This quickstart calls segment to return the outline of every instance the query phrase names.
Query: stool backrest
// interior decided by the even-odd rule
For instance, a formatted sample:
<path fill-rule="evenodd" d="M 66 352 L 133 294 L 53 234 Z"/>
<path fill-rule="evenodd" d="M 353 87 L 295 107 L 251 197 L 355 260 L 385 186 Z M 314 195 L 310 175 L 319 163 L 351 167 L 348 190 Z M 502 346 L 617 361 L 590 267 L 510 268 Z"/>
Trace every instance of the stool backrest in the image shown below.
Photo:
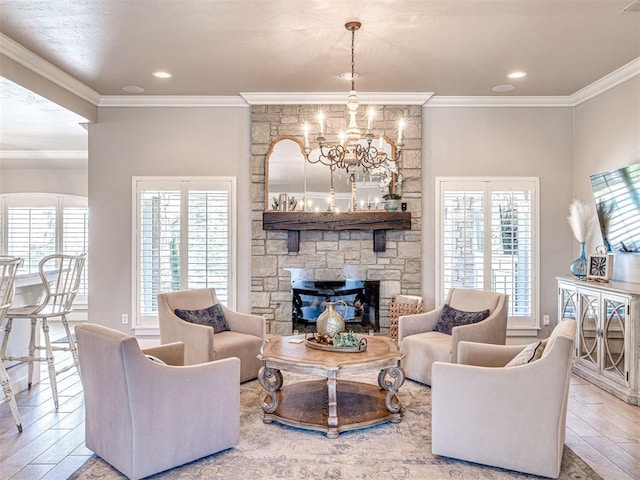
<path fill-rule="evenodd" d="M 39 273 L 45 289 L 45 295 L 42 302 L 40 310 L 48 306 L 52 313 L 56 313 L 71 312 L 72 305 L 80 286 L 82 272 L 86 258 L 86 254 L 75 255 L 55 254 L 44 257 L 39 264 Z"/>
<path fill-rule="evenodd" d="M 22 259 L 17 257 L 8 257 L 0 256 L 0 321 L 3 319 L 13 300 L 14 294 L 14 286 L 16 274 L 18 269 L 22 263 Z"/>

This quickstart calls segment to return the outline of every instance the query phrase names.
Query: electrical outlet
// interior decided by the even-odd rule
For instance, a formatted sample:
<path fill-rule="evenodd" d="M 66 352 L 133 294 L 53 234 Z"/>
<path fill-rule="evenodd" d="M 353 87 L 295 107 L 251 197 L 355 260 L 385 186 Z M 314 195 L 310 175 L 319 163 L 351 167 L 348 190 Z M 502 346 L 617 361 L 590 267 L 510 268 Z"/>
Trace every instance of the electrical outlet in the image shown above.
<path fill-rule="evenodd" d="M 543 318 L 543 325 L 545 326 L 549 326 L 550 324 L 550 316 L 548 315 L 544 315 Z"/>
<path fill-rule="evenodd" d="M 121 318 L 122 324 L 127 324 L 129 323 L 128 314 L 122 314 L 122 320 Z"/>

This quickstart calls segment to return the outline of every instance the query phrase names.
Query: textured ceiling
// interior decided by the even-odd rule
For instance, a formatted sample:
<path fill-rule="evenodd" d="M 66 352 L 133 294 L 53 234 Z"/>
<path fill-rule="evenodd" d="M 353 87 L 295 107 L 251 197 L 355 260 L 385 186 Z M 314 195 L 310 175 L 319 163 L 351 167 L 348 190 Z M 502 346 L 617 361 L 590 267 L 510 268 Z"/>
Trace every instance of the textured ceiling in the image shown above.
<path fill-rule="evenodd" d="M 491 87 L 509 82 L 504 75 L 515 68 L 528 71 L 528 78 L 510 82 L 518 87 L 507 95 L 569 95 L 640 56 L 640 13 L 619 13 L 631 0 L 475 0 L 471 1 L 387 0 L 212 0 L 190 1 L 148 0 L 3 0 L 0 4 L 0 31 L 103 95 L 119 95 L 124 84 L 142 86 L 148 94 L 177 95 L 235 95 L 239 92 L 315 92 L 343 91 L 349 86 L 337 76 L 350 68 L 350 34 L 343 28 L 346 21 L 357 19 L 364 25 L 356 35 L 356 67 L 361 76 L 357 82 L 358 90 L 376 92 L 433 92 L 437 95 L 492 95 Z M 173 72 L 173 79 L 163 80 L 152 77 L 150 73 L 161 68 Z"/>
<path fill-rule="evenodd" d="M 570 95 L 640 56 L 640 13 L 619 13 L 632 0 L 349 0 L 90 0 L 1 0 L 0 5 L 0 32 L 102 95 L 125 95 L 123 85 L 143 86 L 146 95 L 236 95 L 240 92 L 345 92 L 350 86 L 337 75 L 350 69 L 350 35 L 343 23 L 356 19 L 364 24 L 356 35 L 357 89 L 361 92 L 434 92 L 436 96 L 537 96 Z M 76 124 L 82 120 L 4 79 L 0 84 L 0 151 L 86 149 L 86 133 Z M 493 93 L 491 87 L 511 82 L 516 88 L 508 93 Z M 525 79 L 508 80 L 505 74 L 516 69 L 529 72 Z M 171 79 L 155 79 L 150 73 L 162 69 L 174 73 Z"/>

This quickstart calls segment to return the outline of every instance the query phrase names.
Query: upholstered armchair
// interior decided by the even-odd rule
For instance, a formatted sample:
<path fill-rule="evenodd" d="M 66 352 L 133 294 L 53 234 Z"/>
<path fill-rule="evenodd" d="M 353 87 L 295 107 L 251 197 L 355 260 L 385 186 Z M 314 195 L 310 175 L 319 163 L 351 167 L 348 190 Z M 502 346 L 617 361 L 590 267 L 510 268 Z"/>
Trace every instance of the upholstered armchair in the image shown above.
<path fill-rule="evenodd" d="M 175 309 L 188 310 L 201 310 L 219 303 L 214 288 L 192 290 L 158 294 L 158 309 L 161 343 L 183 342 L 185 346 L 185 365 L 192 365 L 230 357 L 238 357 L 241 362 L 241 370 L 240 381 L 242 382 L 256 378 L 262 363 L 257 358 L 266 335 L 266 326 L 264 317 L 235 312 L 223 306 L 222 310 L 230 331 L 217 332 L 210 326 L 187 322 L 175 314 Z"/>
<path fill-rule="evenodd" d="M 178 343 L 153 348 L 143 352 L 139 347 L 136 339 L 121 332 L 93 324 L 82 324 L 75 327 L 80 367 L 80 373 L 85 399 L 85 442 L 87 447 L 132 480 L 142 478 L 235 446 L 239 441 L 240 409 L 240 393 L 239 388 L 240 360 L 233 358 L 192 366 L 182 366 L 184 358 L 184 344 Z M 145 352 L 168 364 L 164 365 L 146 357 Z"/>
<path fill-rule="evenodd" d="M 513 357 L 522 352 L 524 346 L 491 345 L 466 342 L 459 343 L 458 364 L 434 363 L 432 373 L 432 450 L 433 454 L 554 478 L 559 476 L 564 442 L 573 345 L 576 327 L 575 319 L 565 319 L 554 329 L 546 343 L 540 359 L 512 367 L 504 367 Z"/>
<path fill-rule="evenodd" d="M 425 313 L 403 316 L 398 318 L 398 342 L 403 355 L 402 366 L 407 378 L 431 385 L 431 366 L 436 361 L 457 362 L 457 348 L 460 341 L 469 341 L 504 345 L 506 337 L 508 306 L 508 296 L 504 294 L 468 289 L 454 289 L 449 291 L 445 304 L 464 312 L 474 312 L 489 310 L 489 317 L 477 323 L 453 327 L 451 335 L 433 331 L 444 306 Z"/>

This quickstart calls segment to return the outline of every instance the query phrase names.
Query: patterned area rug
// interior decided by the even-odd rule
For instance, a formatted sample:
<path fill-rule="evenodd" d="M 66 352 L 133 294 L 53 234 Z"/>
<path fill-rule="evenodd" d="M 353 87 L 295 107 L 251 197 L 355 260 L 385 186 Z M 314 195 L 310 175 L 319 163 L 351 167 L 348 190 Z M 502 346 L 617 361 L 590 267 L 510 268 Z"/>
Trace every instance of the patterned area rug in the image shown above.
<path fill-rule="evenodd" d="M 341 434 L 335 439 L 328 439 L 322 433 L 287 427 L 276 423 L 264 424 L 260 416 L 260 406 L 265 394 L 256 380 L 241 385 L 241 420 L 240 443 L 237 447 L 147 478 L 156 479 L 307 479 L 331 479 L 340 480 L 363 479 L 434 479 L 473 479 L 496 480 L 540 478 L 506 470 L 488 467 L 443 457 L 431 455 L 431 389 L 408 379 L 400 389 L 399 396 L 405 409 L 405 416 L 399 424 L 389 423 Z M 69 478 L 77 480 L 86 479 L 114 480 L 126 478 L 98 457 L 94 456 Z M 560 479 L 602 479 L 585 462 L 565 446 Z M 353 377 L 353 379 L 375 384 L 374 375 Z M 286 384 L 306 377 L 284 373 Z"/>

